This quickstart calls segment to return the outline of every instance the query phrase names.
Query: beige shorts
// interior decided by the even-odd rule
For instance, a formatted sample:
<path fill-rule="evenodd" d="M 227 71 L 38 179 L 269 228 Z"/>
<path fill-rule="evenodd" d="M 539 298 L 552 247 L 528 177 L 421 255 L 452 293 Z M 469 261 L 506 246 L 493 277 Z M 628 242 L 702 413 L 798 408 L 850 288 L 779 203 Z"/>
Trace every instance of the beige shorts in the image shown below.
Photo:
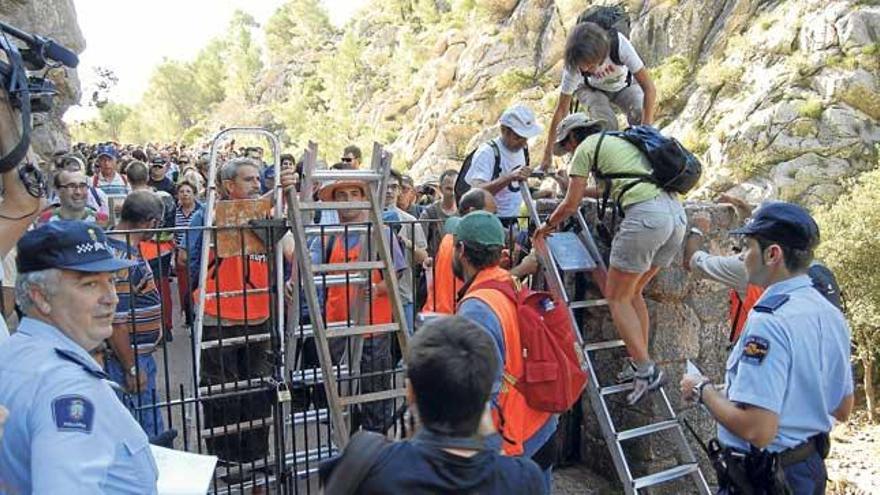
<path fill-rule="evenodd" d="M 656 198 L 628 206 L 624 209 L 625 216 L 612 241 L 610 260 L 610 266 L 622 271 L 632 273 L 645 273 L 652 267 L 666 267 L 670 265 L 675 256 L 681 249 L 686 230 L 687 221 L 684 209 L 676 197 L 671 193 L 663 192 Z"/>

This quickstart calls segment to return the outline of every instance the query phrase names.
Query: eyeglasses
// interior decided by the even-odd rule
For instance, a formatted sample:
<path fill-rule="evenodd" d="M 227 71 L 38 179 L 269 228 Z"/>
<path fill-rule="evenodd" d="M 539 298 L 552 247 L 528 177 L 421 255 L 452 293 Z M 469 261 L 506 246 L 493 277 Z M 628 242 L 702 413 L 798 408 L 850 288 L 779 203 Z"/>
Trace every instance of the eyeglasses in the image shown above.
<path fill-rule="evenodd" d="M 64 189 L 83 190 L 87 189 L 89 187 L 87 183 L 72 183 L 70 184 L 66 184 L 57 186 L 58 189 Z"/>
<path fill-rule="evenodd" d="M 347 163 L 351 163 L 353 160 L 353 158 L 349 157 L 342 157 L 340 160 L 343 162 Z"/>

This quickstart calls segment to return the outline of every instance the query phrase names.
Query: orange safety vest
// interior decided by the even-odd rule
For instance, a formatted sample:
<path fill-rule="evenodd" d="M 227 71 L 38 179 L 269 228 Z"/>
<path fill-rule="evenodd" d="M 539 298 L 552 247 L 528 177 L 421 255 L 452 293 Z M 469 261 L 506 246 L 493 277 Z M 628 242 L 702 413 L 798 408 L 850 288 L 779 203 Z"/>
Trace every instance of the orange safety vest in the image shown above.
<path fill-rule="evenodd" d="M 327 288 L 326 297 L 326 319 L 327 323 L 347 321 L 349 317 L 349 306 L 357 297 L 355 285 L 349 285 L 347 291 L 345 286 L 335 286 Z M 371 310 L 369 316 L 369 324 L 381 324 L 393 322 L 390 300 L 386 294 L 378 296 L 374 295 L 371 302 Z M 360 244 L 345 250 L 345 242 L 335 242 L 331 240 L 333 248 L 327 262 L 331 264 L 353 262 L 358 261 L 361 248 Z M 382 279 L 380 270 L 374 270 L 371 275 L 371 281 L 378 284 Z"/>
<path fill-rule="evenodd" d="M 749 313 L 754 305 L 763 293 L 764 289 L 750 283 L 747 287 L 745 300 L 741 299 L 739 295 L 735 289 L 729 289 L 730 304 L 729 311 L 729 319 L 731 326 L 729 339 L 731 343 L 736 342 L 742 332 Z"/>
<path fill-rule="evenodd" d="M 169 254 L 174 248 L 174 241 L 160 241 L 150 240 L 148 241 L 141 241 L 139 244 L 139 250 L 143 258 L 148 261 L 157 258 L 161 255 Z"/>
<path fill-rule="evenodd" d="M 426 303 L 421 311 L 452 315 L 455 311 L 457 291 L 465 284 L 455 276 L 452 266 L 452 261 L 454 253 L 454 238 L 452 234 L 445 234 L 438 247 L 434 262 L 433 283 L 428 285 Z"/>
<path fill-rule="evenodd" d="M 223 258 L 217 262 L 212 248 L 209 253 L 208 272 L 205 287 L 206 292 L 205 313 L 219 319 L 242 321 L 251 321 L 264 320 L 269 317 L 270 298 L 267 290 L 269 286 L 269 269 L 266 255 L 251 254 L 247 256 L 247 264 L 243 263 L 243 256 Z M 248 291 L 256 289 L 262 292 L 223 296 L 224 292 L 245 291 L 245 286 Z M 198 302 L 200 287 L 193 291 L 194 301 Z M 217 298 L 217 292 L 222 293 Z"/>
<path fill-rule="evenodd" d="M 526 402 L 524 395 L 513 386 L 515 376 L 522 376 L 524 364 L 520 339 L 519 322 L 515 304 L 499 291 L 490 289 L 478 289 L 473 291 L 469 290 L 463 299 L 476 298 L 488 305 L 498 318 L 503 330 L 504 350 L 504 367 L 501 388 L 497 398 L 498 407 L 493 409 L 493 422 L 503 438 L 503 451 L 505 455 L 512 456 L 522 455 L 524 443 L 536 433 L 551 418 L 551 413 L 533 409 Z M 488 280 L 502 280 L 514 283 L 507 271 L 497 267 L 482 270 L 472 282 L 471 287 L 475 287 Z"/>

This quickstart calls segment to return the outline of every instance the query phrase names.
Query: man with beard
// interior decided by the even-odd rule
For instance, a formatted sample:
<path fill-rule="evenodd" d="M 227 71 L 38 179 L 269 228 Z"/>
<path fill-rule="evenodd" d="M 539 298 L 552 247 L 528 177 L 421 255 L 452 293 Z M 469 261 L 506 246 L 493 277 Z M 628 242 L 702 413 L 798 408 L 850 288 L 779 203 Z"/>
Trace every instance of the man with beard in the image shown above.
<path fill-rule="evenodd" d="M 201 230 L 192 230 L 186 241 L 194 301 L 198 303 L 200 290 L 206 290 L 202 342 L 270 334 L 270 270 L 267 254 L 257 254 L 218 258 L 213 247 L 210 251 L 205 288 L 199 287 L 203 234 Z M 223 398 L 206 397 L 203 401 L 204 427 L 219 430 L 225 425 L 253 422 L 252 427 L 240 430 L 236 428 L 213 434 L 206 441 L 208 451 L 227 461 L 245 463 L 264 458 L 268 453 L 268 439 L 271 410 L 271 397 L 261 385 L 246 392 Z M 269 339 L 254 337 L 242 342 L 226 342 L 202 350 L 200 381 L 204 387 L 272 376 Z M 240 157 L 225 162 L 220 173 L 221 186 L 219 190 L 224 200 L 258 199 L 260 195 L 260 165 L 250 158 Z M 294 248 L 292 237 L 288 234 L 282 238 L 282 248 L 286 258 L 292 261 Z M 286 169 L 280 176 L 282 186 L 287 189 L 295 186 L 295 173 Z M 194 212 L 190 226 L 194 228 L 204 226 L 205 209 Z"/>

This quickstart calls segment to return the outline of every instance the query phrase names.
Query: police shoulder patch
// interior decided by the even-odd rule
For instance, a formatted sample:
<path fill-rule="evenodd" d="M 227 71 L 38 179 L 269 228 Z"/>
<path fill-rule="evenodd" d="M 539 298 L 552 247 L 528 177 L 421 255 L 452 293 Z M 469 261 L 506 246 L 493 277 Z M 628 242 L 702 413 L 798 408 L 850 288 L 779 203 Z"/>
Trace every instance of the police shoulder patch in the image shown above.
<path fill-rule="evenodd" d="M 95 412 L 94 404 L 88 399 L 80 395 L 67 395 L 55 398 L 52 402 L 52 412 L 56 427 L 60 431 L 91 433 L 93 428 Z"/>
<path fill-rule="evenodd" d="M 775 294 L 777 295 L 772 295 L 762 298 L 758 303 L 754 305 L 753 309 L 758 312 L 767 313 L 771 314 L 788 302 L 791 297 L 787 294 Z"/>
<path fill-rule="evenodd" d="M 743 346 L 743 349 L 740 361 L 747 364 L 760 365 L 768 354 L 770 349 L 770 343 L 768 339 L 758 336 L 747 336 Z"/>

